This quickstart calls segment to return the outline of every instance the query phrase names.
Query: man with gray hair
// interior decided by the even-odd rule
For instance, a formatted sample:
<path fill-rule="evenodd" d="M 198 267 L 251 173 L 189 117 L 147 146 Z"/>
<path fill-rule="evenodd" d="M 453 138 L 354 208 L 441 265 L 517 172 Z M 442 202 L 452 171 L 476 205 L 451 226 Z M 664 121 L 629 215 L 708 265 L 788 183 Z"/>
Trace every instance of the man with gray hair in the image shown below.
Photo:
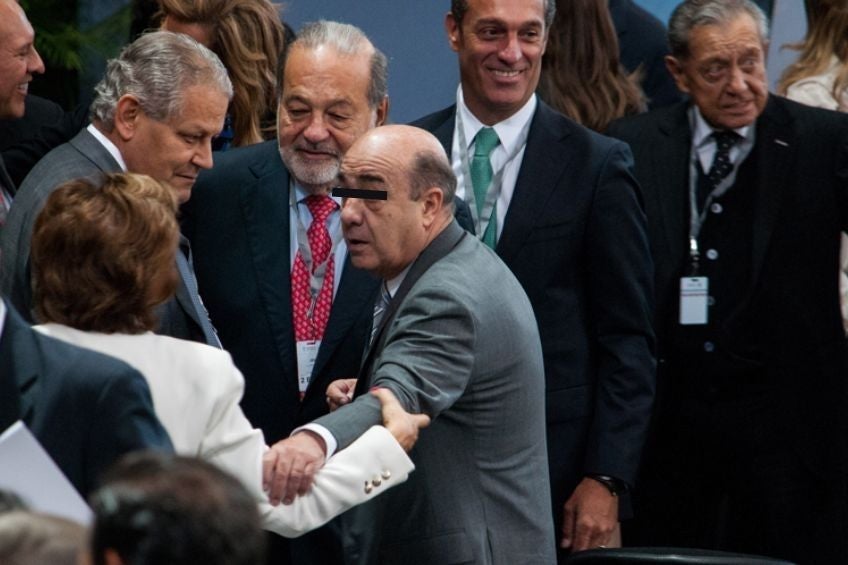
<path fill-rule="evenodd" d="M 195 192 L 184 210 L 183 232 L 193 243 L 198 283 L 222 342 L 245 377 L 244 412 L 254 426 L 263 430 L 268 445 L 287 437 L 294 428 L 327 413 L 325 391 L 332 380 L 354 376 L 369 333 L 377 281 L 351 265 L 345 244 L 341 239 L 340 200 L 329 196 L 337 177 L 342 156 L 358 137 L 385 121 L 388 110 L 386 57 L 353 25 L 322 21 L 307 25 L 289 47 L 279 70 L 278 143 L 271 141 L 222 153 L 213 169 L 200 175 Z M 277 540 L 269 547 L 273 562 L 331 563 L 341 560 L 325 528 L 293 541 Z"/>
<path fill-rule="evenodd" d="M 690 95 L 687 102 L 614 123 L 607 132 L 630 143 L 644 195 L 656 275 L 658 351 L 658 405 L 636 499 L 634 530 L 625 532 L 625 541 L 639 545 L 697 546 L 771 555 L 803 563 L 848 563 L 847 433 L 848 419 L 846 344 L 841 322 L 837 276 L 840 234 L 848 228 L 848 116 L 797 104 L 768 92 L 765 62 L 768 37 L 767 18 L 751 0 L 685 0 L 674 10 L 669 27 L 670 54 L 665 61 L 680 90 Z"/>
<path fill-rule="evenodd" d="M 126 171 L 145 174 L 172 185 L 182 203 L 187 200 L 199 171 L 212 167 L 211 141 L 221 130 L 233 89 L 226 70 L 215 54 L 186 35 L 156 31 L 143 36 L 125 48 L 117 59 L 109 61 L 104 78 L 95 88 L 96 97 L 91 107 L 92 123 L 68 142 L 54 149 L 37 164 L 20 187 L 0 240 L 0 289 L 20 312 L 31 322 L 32 297 L 29 268 L 30 240 L 34 222 L 48 195 L 59 185 L 68 180 L 85 177 L 96 179 L 104 173 Z M 187 241 L 182 239 L 176 263 L 180 281 L 176 296 L 161 307 L 159 333 L 221 346 L 198 295 Z"/>

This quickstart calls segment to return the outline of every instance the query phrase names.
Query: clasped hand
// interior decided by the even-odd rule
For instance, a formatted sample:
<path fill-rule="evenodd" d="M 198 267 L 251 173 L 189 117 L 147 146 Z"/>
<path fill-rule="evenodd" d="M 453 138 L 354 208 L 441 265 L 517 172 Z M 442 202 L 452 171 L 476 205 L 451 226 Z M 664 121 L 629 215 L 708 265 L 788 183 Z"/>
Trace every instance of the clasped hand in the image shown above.
<path fill-rule="evenodd" d="M 272 505 L 291 504 L 295 497 L 308 493 L 312 486 L 316 474 L 323 465 L 326 458 L 326 448 L 324 440 L 317 434 L 308 430 L 303 430 L 273 445 L 263 456 L 263 486 Z M 383 424 L 392 434 L 405 451 L 409 451 L 417 441 L 419 429 L 429 425 L 430 419 L 427 415 L 411 414 L 405 411 L 391 391 L 385 388 L 375 388 L 370 392 L 380 400 Z M 349 389 L 351 392 L 355 386 L 355 379 L 348 379 Z M 340 382 L 336 381 L 329 388 Z"/>

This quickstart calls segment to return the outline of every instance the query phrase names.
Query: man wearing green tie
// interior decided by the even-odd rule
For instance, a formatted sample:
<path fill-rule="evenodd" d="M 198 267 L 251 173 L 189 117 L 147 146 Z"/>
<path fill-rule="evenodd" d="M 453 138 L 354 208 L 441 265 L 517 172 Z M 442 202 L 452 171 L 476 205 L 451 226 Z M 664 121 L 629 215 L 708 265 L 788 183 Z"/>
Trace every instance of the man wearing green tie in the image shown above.
<path fill-rule="evenodd" d="M 585 130 L 535 98 L 542 56 L 555 10 L 552 0 L 453 0 L 445 24 L 450 46 L 458 54 L 461 80 L 456 105 L 421 119 L 414 124 L 434 133 L 448 151 L 459 182 L 457 194 L 470 204 L 478 234 L 510 268 L 530 298 L 540 331 L 545 366 L 547 434 L 552 501 L 562 559 L 568 551 L 613 545 L 619 517 L 628 515 L 626 492 L 634 482 L 653 400 L 655 367 L 652 321 L 652 266 L 638 187 L 632 173 L 632 156 L 626 145 Z"/>

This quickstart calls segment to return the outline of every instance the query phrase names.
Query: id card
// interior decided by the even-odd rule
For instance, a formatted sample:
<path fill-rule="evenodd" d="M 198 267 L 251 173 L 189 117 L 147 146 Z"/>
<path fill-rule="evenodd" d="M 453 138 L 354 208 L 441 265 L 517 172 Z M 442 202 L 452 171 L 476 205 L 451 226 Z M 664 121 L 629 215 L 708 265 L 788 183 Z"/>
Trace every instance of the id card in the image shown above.
<path fill-rule="evenodd" d="M 709 283 L 707 277 L 682 277 L 680 280 L 680 325 L 703 325 L 708 323 L 708 289 Z"/>
<path fill-rule="evenodd" d="M 305 393 L 308 387 L 311 376 L 321 343 L 320 339 L 313 341 L 297 341 L 296 348 L 298 372 L 298 386 L 301 396 Z"/>

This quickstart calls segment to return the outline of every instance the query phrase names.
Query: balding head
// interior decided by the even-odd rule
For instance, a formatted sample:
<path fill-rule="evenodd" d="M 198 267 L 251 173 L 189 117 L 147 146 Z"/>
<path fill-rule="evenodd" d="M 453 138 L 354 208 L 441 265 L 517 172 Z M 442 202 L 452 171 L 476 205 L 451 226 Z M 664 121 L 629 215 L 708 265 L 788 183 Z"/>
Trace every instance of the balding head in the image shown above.
<path fill-rule="evenodd" d="M 36 73 L 40 74 L 44 72 L 44 65 L 34 46 L 34 31 L 19 4 L 14 0 L 0 0 L 0 118 L 21 118 L 24 114 L 26 97 L 29 83 Z"/>
<path fill-rule="evenodd" d="M 343 229 L 353 264 L 388 279 L 402 272 L 452 220 L 456 181 L 444 150 L 436 138 L 424 130 L 410 126 L 392 125 L 376 128 L 366 133 L 350 147 L 342 163 L 340 180 L 343 187 L 376 191 L 385 193 L 385 199 L 346 198 L 343 204 L 342 215 Z"/>

